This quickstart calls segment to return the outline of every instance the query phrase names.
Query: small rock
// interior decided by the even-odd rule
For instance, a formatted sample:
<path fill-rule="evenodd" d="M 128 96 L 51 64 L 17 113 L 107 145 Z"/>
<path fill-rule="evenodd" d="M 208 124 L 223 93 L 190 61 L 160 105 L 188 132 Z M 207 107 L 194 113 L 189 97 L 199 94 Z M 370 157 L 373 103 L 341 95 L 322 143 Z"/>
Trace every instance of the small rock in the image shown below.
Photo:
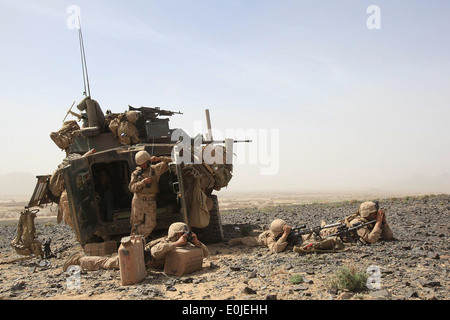
<path fill-rule="evenodd" d="M 433 259 L 439 259 L 440 257 L 438 253 L 434 252 L 429 252 L 427 255 L 428 258 Z"/>
<path fill-rule="evenodd" d="M 337 294 L 338 290 L 335 288 L 330 288 L 328 291 L 330 294 L 335 295 Z"/>
<path fill-rule="evenodd" d="M 426 281 L 420 281 L 420 284 L 424 287 L 434 287 L 441 286 L 440 282 L 438 281 L 428 281 L 424 280 Z"/>
<path fill-rule="evenodd" d="M 21 290 L 25 289 L 25 283 L 26 285 L 25 281 L 21 281 L 17 283 L 11 287 L 11 291 L 14 291 Z"/>
<path fill-rule="evenodd" d="M 269 294 L 266 296 L 266 300 L 277 300 L 277 295 L 275 294 Z"/>
<path fill-rule="evenodd" d="M 183 283 L 191 283 L 193 282 L 193 278 L 191 277 L 184 277 L 180 279 Z"/>
<path fill-rule="evenodd" d="M 256 294 L 256 291 L 247 286 L 247 288 L 246 286 L 243 290 L 243 293 L 248 294 Z"/>
<path fill-rule="evenodd" d="M 340 297 L 340 299 L 346 300 L 350 299 L 353 295 L 352 293 L 345 291 L 346 292 L 342 292 L 339 297 Z"/>
<path fill-rule="evenodd" d="M 414 290 L 411 290 L 407 292 L 406 297 L 409 298 L 418 297 L 418 293 Z"/>
<path fill-rule="evenodd" d="M 303 291 L 309 289 L 308 286 L 302 285 L 297 285 L 291 288 L 293 289 L 291 290 L 296 291 Z"/>
<path fill-rule="evenodd" d="M 256 270 L 253 270 L 248 276 L 249 279 L 254 278 L 258 275 L 257 274 Z"/>
<path fill-rule="evenodd" d="M 378 290 L 376 291 L 370 292 L 369 294 L 373 297 L 380 298 L 389 297 L 390 295 L 390 293 L 386 290 Z"/>

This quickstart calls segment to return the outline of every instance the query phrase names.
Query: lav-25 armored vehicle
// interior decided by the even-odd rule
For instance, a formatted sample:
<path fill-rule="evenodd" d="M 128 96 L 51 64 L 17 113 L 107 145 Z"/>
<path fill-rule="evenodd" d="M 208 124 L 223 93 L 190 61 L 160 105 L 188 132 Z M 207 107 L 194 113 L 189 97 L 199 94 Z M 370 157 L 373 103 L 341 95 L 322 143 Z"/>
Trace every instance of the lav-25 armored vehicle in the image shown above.
<path fill-rule="evenodd" d="M 174 222 L 183 221 L 195 232 L 200 240 L 205 243 L 220 242 L 223 238 L 223 233 L 217 197 L 213 192 L 227 186 L 232 176 L 233 140 L 213 141 L 208 109 L 206 113 L 208 135 L 206 139 L 201 134 L 192 139 L 180 129 L 170 129 L 168 116 L 181 113 L 152 107 L 144 107 L 136 108 L 129 106 L 127 111 L 117 114 L 108 111 L 104 114 L 98 102 L 91 98 L 81 25 L 79 20 L 78 34 L 80 46 L 85 98 L 77 105 L 78 113 L 72 111 L 73 104 L 67 113 L 61 130 L 51 133 L 50 137 L 66 154 L 66 158 L 52 175 L 39 176 L 36 187 L 28 205 L 20 216 L 16 238 L 10 243 L 19 254 L 43 254 L 40 243 L 35 237 L 34 219 L 38 209 L 30 209 L 50 203 L 59 203 L 58 222 L 64 221 L 72 227 L 77 239 L 81 244 L 117 241 L 131 232 L 130 220 L 132 199 L 133 195 L 128 188 L 131 174 L 136 169 L 135 154 L 144 149 L 153 156 L 173 156 L 168 171 L 160 177 L 157 201 L 157 225 L 152 235 L 164 231 Z M 69 114 L 76 116 L 79 121 L 84 120 L 81 129 L 75 120 L 64 122 Z"/>
<path fill-rule="evenodd" d="M 53 175 L 38 176 L 38 181 L 28 207 L 40 206 L 52 202 L 61 204 L 60 195 L 52 193 L 51 183 L 57 173 L 59 184 L 64 186 L 68 202 L 68 216 L 77 239 L 83 246 L 87 243 L 96 243 L 113 240 L 118 241 L 124 236 L 130 234 L 131 227 L 130 223 L 131 205 L 133 195 L 128 188 L 131 174 L 137 166 L 135 162 L 135 154 L 141 150 L 145 150 L 154 156 L 173 156 L 168 171 L 160 177 L 157 203 L 157 226 L 153 233 L 165 232 L 172 222 L 183 221 L 195 232 L 200 240 L 206 244 L 223 241 L 223 233 L 217 197 L 214 193 L 227 185 L 232 176 L 232 152 L 234 140 L 228 139 L 214 143 L 210 134 L 206 140 L 201 134 L 192 139 L 180 129 L 170 129 L 168 119 L 163 117 L 181 113 L 152 107 L 135 108 L 128 105 L 128 111 L 118 114 L 111 113 L 108 109 L 105 115 L 96 101 L 87 96 L 76 107 L 86 113 L 76 113 L 69 109 L 69 113 L 84 121 L 84 125 L 69 132 L 52 133 L 51 137 L 57 143 L 56 137 L 69 136 L 69 140 L 64 147 L 67 157 L 63 163 Z M 209 110 L 206 110 L 207 125 L 210 133 Z M 64 122 L 66 124 L 76 122 L 73 120 Z M 125 124 L 126 131 L 119 129 Z"/>

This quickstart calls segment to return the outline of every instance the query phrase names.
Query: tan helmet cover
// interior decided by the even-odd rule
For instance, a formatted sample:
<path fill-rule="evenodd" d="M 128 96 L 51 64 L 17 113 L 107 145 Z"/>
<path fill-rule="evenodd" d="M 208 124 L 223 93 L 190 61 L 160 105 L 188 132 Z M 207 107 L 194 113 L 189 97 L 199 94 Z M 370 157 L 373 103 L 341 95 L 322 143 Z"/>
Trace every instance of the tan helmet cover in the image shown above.
<path fill-rule="evenodd" d="M 282 233 L 283 232 L 283 228 L 286 224 L 286 222 L 284 220 L 280 219 L 276 219 L 271 223 L 270 227 L 270 231 L 276 236 Z"/>
<path fill-rule="evenodd" d="M 177 233 L 183 233 L 189 230 L 187 225 L 185 223 L 181 222 L 178 222 L 171 224 L 168 230 L 168 238 L 170 239 L 174 237 Z"/>
<path fill-rule="evenodd" d="M 377 212 L 376 205 L 375 203 L 371 201 L 367 201 L 367 202 L 362 203 L 359 208 L 359 212 L 361 217 L 366 218 L 372 213 L 373 213 Z"/>
<path fill-rule="evenodd" d="M 127 119 L 130 123 L 134 124 L 136 123 L 138 119 L 138 115 L 136 111 L 127 111 L 126 114 Z"/>
<path fill-rule="evenodd" d="M 143 151 L 139 151 L 135 156 L 135 160 L 137 165 L 141 165 L 145 163 L 151 159 L 151 158 L 150 154 L 146 151 L 142 150 Z"/>

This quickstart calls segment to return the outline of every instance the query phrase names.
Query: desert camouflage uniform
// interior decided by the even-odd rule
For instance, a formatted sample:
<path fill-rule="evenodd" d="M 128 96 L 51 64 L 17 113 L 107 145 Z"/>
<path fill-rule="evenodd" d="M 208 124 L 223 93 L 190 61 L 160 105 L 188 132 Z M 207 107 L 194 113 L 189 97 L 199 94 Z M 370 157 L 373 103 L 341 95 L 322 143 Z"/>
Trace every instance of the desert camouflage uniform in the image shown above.
<path fill-rule="evenodd" d="M 166 237 L 161 240 L 155 245 L 151 246 L 150 250 L 151 254 L 151 260 L 146 265 L 153 268 L 160 268 L 164 266 L 166 254 L 171 251 L 175 249 L 174 243 L 176 242 L 176 239 Z M 199 248 L 201 248 L 203 252 L 203 258 L 209 257 L 210 253 L 208 249 L 204 244 L 200 242 Z M 195 245 L 189 242 L 183 247 L 195 247 Z"/>
<path fill-rule="evenodd" d="M 233 245 L 242 244 L 248 246 L 264 246 L 269 248 L 270 252 L 278 253 L 283 251 L 289 243 L 287 241 L 283 241 L 281 237 L 277 240 L 276 238 L 283 233 L 283 227 L 286 223 L 280 219 L 275 219 L 271 224 L 270 230 L 265 231 L 256 237 L 247 237 L 231 239 L 228 244 Z"/>
<path fill-rule="evenodd" d="M 380 238 L 386 240 L 392 240 L 394 237 L 392 231 L 387 223 L 382 224 L 382 228 L 379 228 L 374 223 L 358 229 L 357 233 L 363 243 L 370 243 L 372 244 L 377 242 Z M 364 223 L 369 221 L 364 218 L 358 217 L 350 221 L 350 225 L 356 224 L 356 223 L 360 222 Z"/>
<path fill-rule="evenodd" d="M 389 226 L 387 222 L 383 223 L 381 228 L 376 227 L 376 223 L 370 224 L 361 228 L 357 229 L 357 233 L 363 243 L 376 243 L 380 238 L 386 240 L 391 240 L 394 238 L 393 233 Z M 367 219 L 368 213 L 363 211 L 365 206 L 366 207 L 372 208 L 372 202 L 366 202 L 360 205 L 360 209 L 351 215 L 339 221 L 340 222 L 344 223 L 348 228 L 360 222 L 363 223 L 370 222 Z M 339 231 L 337 227 L 336 228 L 332 228 L 321 230 L 320 234 L 322 238 L 326 238 L 326 237 Z M 365 217 L 361 216 L 362 211 Z"/>
<path fill-rule="evenodd" d="M 69 202 L 68 201 L 68 197 L 66 189 L 64 189 L 64 190 L 61 194 L 59 204 L 60 207 L 58 213 L 58 224 L 61 220 L 60 213 L 61 212 L 64 219 L 64 222 L 68 225 L 73 229 L 73 224 L 70 212 Z"/>
<path fill-rule="evenodd" d="M 131 232 L 137 234 L 143 235 L 144 238 L 148 237 L 156 226 L 156 213 L 157 205 L 156 198 L 159 191 L 158 183 L 161 176 L 164 173 L 168 170 L 168 163 L 172 159 L 169 157 L 162 157 L 162 162 L 155 165 L 149 165 L 147 169 L 143 169 L 139 167 L 131 174 L 131 180 L 129 184 L 129 190 L 135 194 L 132 201 L 131 224 L 132 228 Z M 147 186 L 143 180 L 147 177 L 151 177 L 153 180 L 150 187 Z"/>
<path fill-rule="evenodd" d="M 81 269 L 86 270 L 93 271 L 103 269 L 111 270 L 114 269 L 119 269 L 119 258 L 118 254 L 114 254 L 110 256 L 84 256 L 80 258 L 79 263 Z"/>

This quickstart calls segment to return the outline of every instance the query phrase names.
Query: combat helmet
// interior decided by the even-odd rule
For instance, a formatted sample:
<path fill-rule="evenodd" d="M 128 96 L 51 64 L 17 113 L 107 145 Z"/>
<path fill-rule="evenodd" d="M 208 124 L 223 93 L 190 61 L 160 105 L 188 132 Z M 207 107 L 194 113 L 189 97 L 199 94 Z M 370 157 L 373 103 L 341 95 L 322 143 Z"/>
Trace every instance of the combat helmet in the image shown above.
<path fill-rule="evenodd" d="M 138 165 L 142 165 L 151 159 L 151 156 L 147 151 L 143 150 L 136 153 L 135 158 L 136 164 Z"/>
<path fill-rule="evenodd" d="M 275 219 L 271 224 L 269 230 L 276 236 L 277 236 L 283 232 L 283 228 L 286 224 L 286 222 L 284 220 L 280 219 Z"/>
<path fill-rule="evenodd" d="M 371 201 L 366 201 L 360 205 L 359 210 L 360 215 L 362 218 L 366 218 L 371 214 L 377 212 L 378 210 L 376 203 Z"/>
<path fill-rule="evenodd" d="M 171 224 L 168 230 L 168 238 L 171 239 L 175 237 L 177 233 L 183 233 L 189 230 L 187 225 L 185 223 L 181 222 L 176 222 L 172 224 Z"/>

